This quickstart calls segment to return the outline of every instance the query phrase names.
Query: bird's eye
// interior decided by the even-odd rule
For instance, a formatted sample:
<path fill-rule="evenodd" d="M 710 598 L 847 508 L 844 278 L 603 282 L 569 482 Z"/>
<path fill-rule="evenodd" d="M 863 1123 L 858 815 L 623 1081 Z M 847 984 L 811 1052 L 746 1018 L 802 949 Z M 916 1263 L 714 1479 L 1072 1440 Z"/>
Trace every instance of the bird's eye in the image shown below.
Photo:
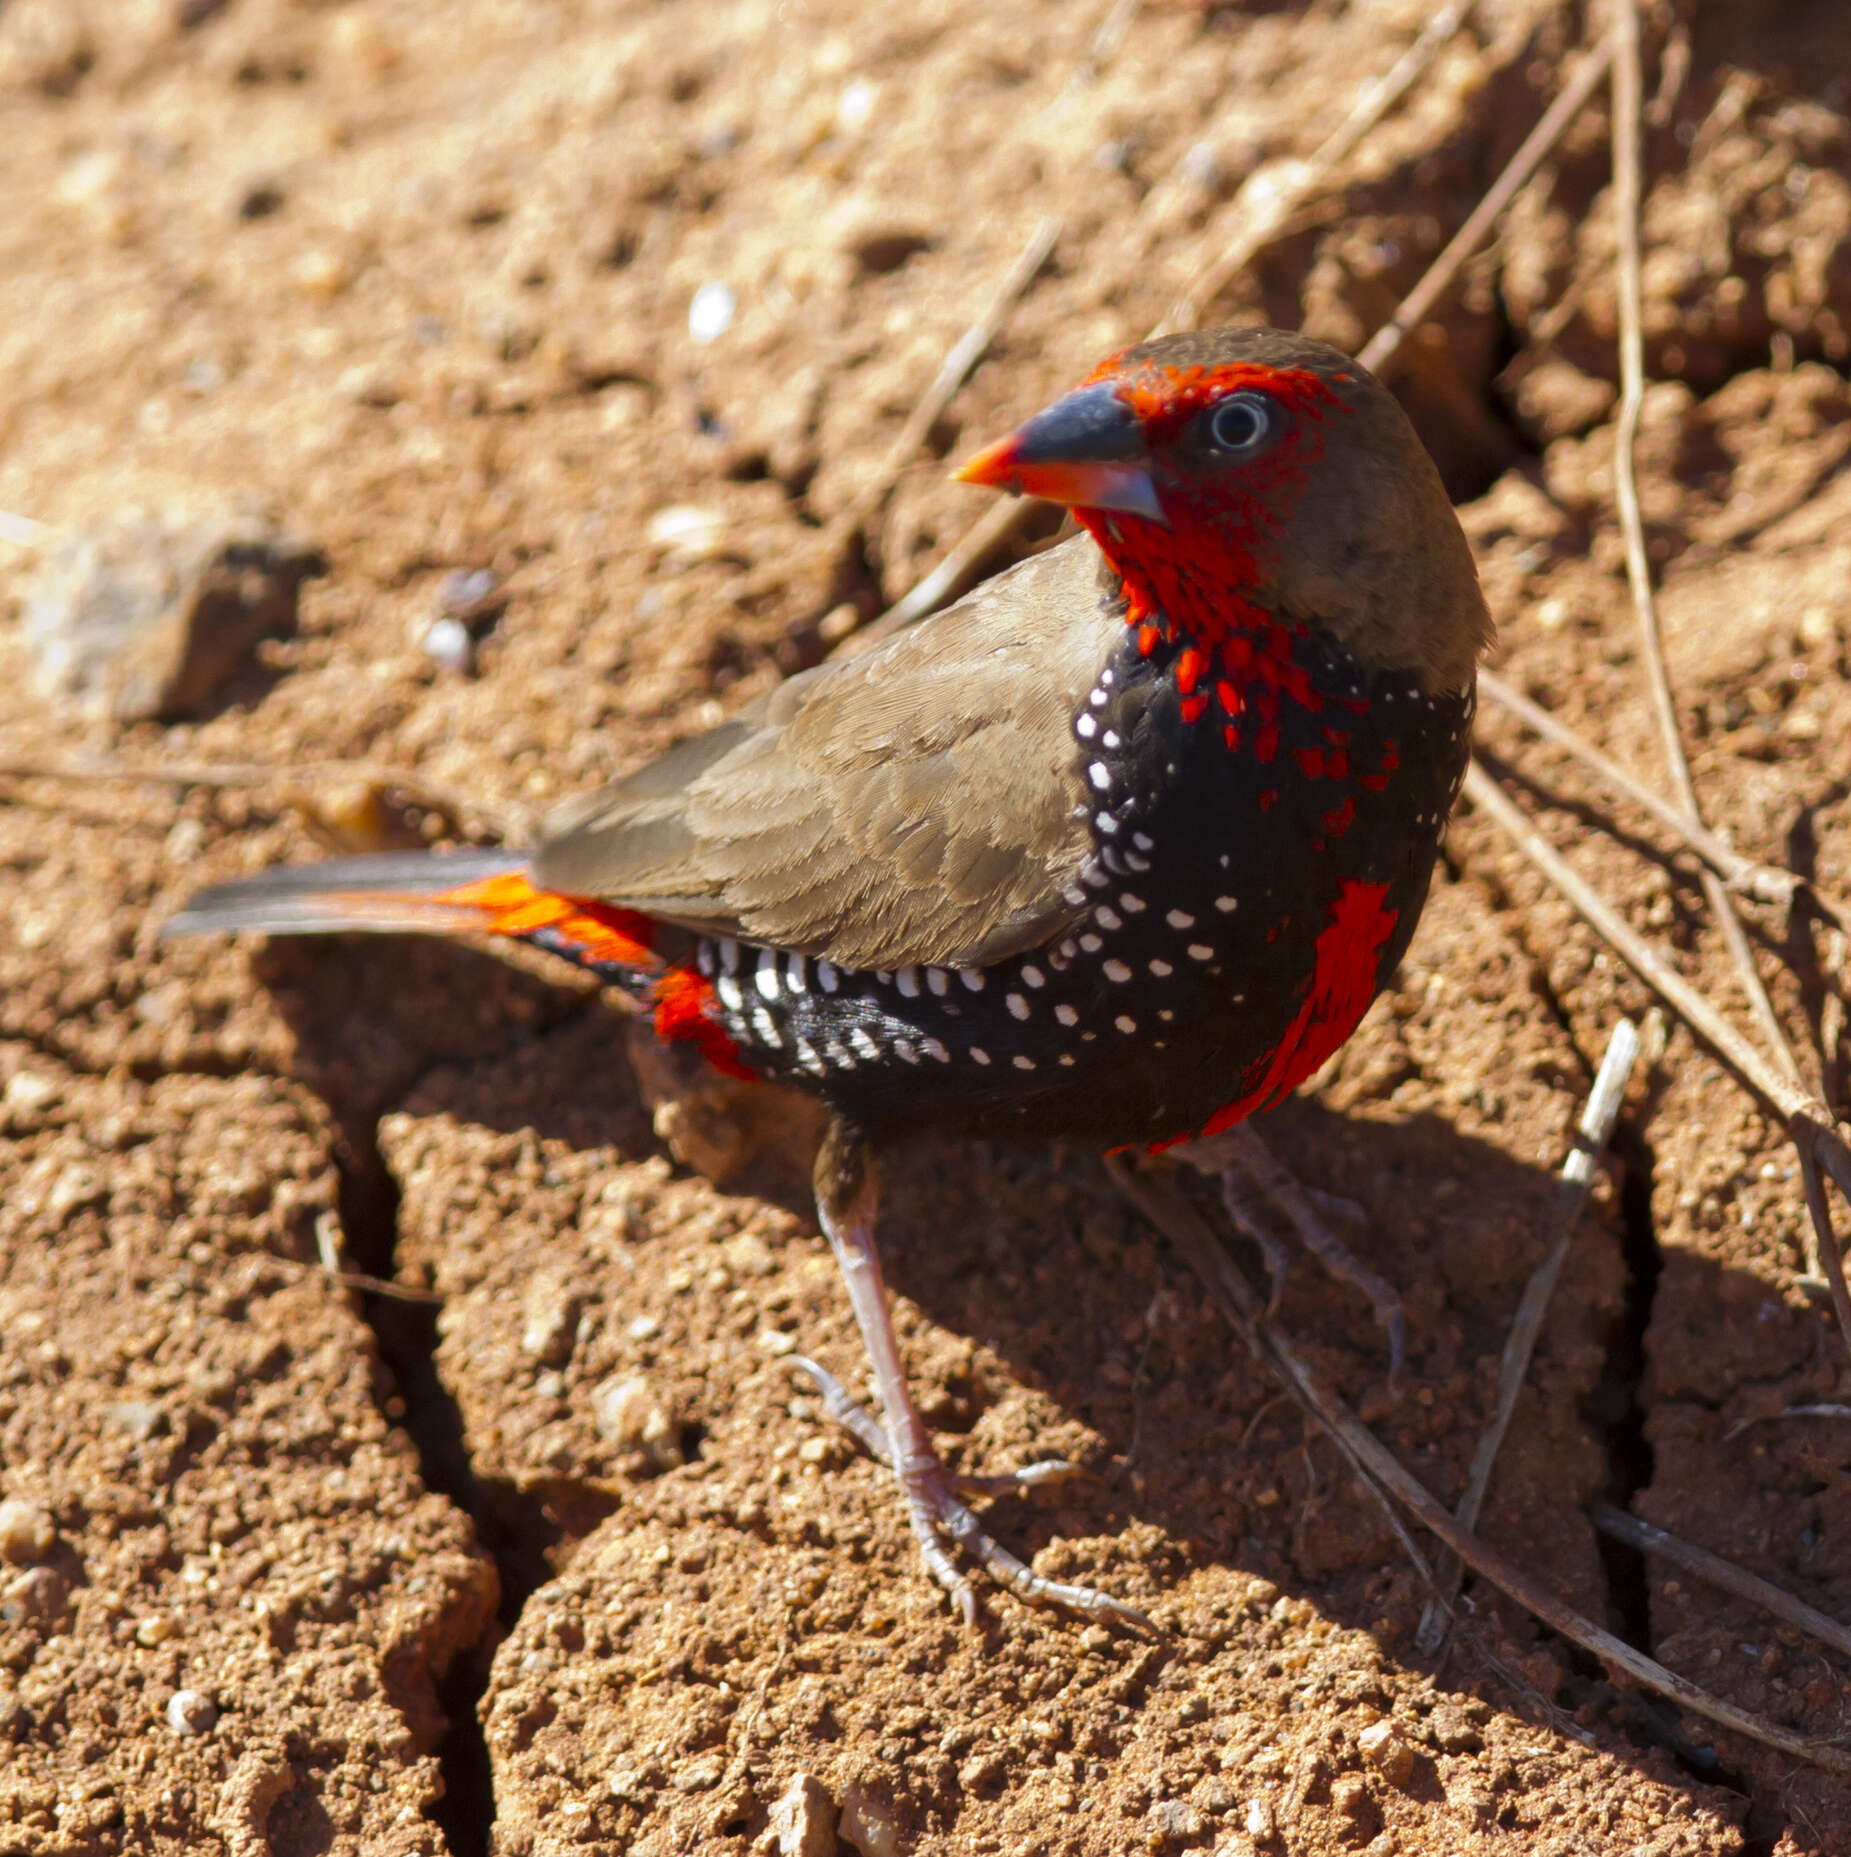
<path fill-rule="evenodd" d="M 1270 432 L 1272 419 L 1269 403 L 1261 394 L 1240 391 L 1219 403 L 1211 415 L 1208 428 L 1209 437 L 1218 450 L 1233 453 L 1251 452 L 1263 442 Z"/>

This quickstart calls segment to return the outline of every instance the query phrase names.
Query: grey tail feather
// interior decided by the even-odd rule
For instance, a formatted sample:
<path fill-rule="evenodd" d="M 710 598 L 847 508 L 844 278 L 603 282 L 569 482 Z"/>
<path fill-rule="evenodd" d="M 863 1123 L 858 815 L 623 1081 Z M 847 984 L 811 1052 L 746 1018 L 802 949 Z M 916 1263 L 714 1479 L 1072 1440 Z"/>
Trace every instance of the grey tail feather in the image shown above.
<path fill-rule="evenodd" d="M 445 891 L 503 873 L 525 871 L 527 861 L 517 852 L 489 847 L 448 853 L 402 852 L 359 855 L 298 866 L 277 867 L 201 891 L 161 927 L 161 939 L 213 933 L 319 934 L 347 932 L 453 932 L 471 927 L 476 912 L 437 900 Z"/>

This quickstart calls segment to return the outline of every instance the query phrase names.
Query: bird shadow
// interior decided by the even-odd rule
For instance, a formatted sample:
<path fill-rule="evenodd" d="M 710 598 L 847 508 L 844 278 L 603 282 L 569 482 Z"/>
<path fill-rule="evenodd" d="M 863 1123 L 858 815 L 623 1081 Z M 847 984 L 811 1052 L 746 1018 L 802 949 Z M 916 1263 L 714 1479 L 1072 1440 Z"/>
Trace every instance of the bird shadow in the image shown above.
<path fill-rule="evenodd" d="M 1436 1655 L 1415 1644 L 1428 1592 L 1374 1501 L 1235 1336 L 1170 1247 L 1119 1196 L 1096 1158 L 1044 1145 L 919 1137 L 886 1157 L 879 1237 L 890 1287 L 954 1345 L 939 1348 L 907 1327 L 916 1385 L 954 1463 L 991 1472 L 1058 1447 L 1086 1464 L 1080 1479 L 989 1504 L 985 1525 L 1020 1553 L 1056 1560 L 1058 1578 L 1108 1577 L 1127 1533 L 1158 1541 L 1135 1559 L 1159 1591 L 1222 1570 L 1264 1580 L 1336 1623 L 1371 1634 L 1384 1656 L 1460 1694 L 1489 1688 L 1503 1707 L 1661 1770 L 1667 1753 L 1689 1783 L 1741 1793 L 1758 1750 L 1616 1689 L 1598 1665 L 1478 1583 L 1465 1585 L 1465 1624 Z M 1793 1687 L 1740 1651 L 1770 1638 L 1766 1616 L 1602 1540 L 1586 1517 L 1594 1499 L 1676 1513 L 1684 1531 L 1841 1613 L 1851 1608 L 1851 1568 L 1832 1530 L 1834 1492 L 1851 1486 L 1851 1450 L 1818 1424 L 1730 1432 L 1741 1388 L 1805 1387 L 1818 1368 L 1822 1319 L 1775 1298 L 1763 1277 L 1682 1246 L 1661 1249 L 1651 1226 L 1652 1155 L 1624 1127 L 1612 1190 L 1582 1216 L 1488 1500 L 1482 1531 L 1584 1615 L 1751 1709 L 1793 1721 Z M 1341 1235 L 1402 1297 L 1410 1341 L 1402 1385 L 1390 1394 L 1385 1344 L 1361 1293 L 1293 1253 L 1276 1319 L 1292 1344 L 1438 1498 L 1455 1501 L 1495 1398 L 1497 1364 L 1518 1299 L 1557 1232 L 1555 1174 L 1437 1116 L 1366 1105 L 1345 1115 L 1303 1098 L 1262 1119 L 1264 1139 L 1302 1180 L 1354 1203 L 1362 1217 Z M 663 1154 L 625 1052 L 630 1017 L 587 989 L 561 990 L 532 968 L 454 943 L 274 943 L 257 967 L 294 1034 L 297 1072 L 326 1099 L 346 1140 L 384 1176 L 369 1132 L 382 1110 L 440 1094 L 481 1125 L 636 1161 Z M 806 1152 L 764 1154 L 728 1191 L 769 1198 L 811 1224 Z M 374 1218 L 367 1268 L 389 1273 L 393 1188 Z M 1851 1805 L 1840 1784 L 1808 1768 L 1787 1787 L 1819 1788 L 1826 1819 Z M 1231 1230 L 1206 1181 L 1193 1186 L 1216 1228 Z M 1797 1812 L 1784 1828 L 1798 1850 L 1814 1850 Z M 1263 1281 L 1252 1246 L 1229 1242 Z"/>

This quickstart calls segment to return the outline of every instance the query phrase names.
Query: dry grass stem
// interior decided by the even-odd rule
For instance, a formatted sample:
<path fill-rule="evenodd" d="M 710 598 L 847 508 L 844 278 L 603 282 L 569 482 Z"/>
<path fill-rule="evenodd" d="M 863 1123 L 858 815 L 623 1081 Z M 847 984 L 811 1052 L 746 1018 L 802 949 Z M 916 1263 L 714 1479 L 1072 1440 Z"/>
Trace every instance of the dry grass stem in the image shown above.
<path fill-rule="evenodd" d="M 1589 1509 L 1590 1520 L 1604 1533 L 1639 1550 L 1662 1558 L 1712 1585 L 1745 1599 L 1823 1643 L 1851 1657 L 1851 1629 L 1777 1586 L 1730 1561 L 1672 1535 L 1605 1502 L 1597 1501 Z"/>
<path fill-rule="evenodd" d="M 829 525 L 840 540 L 856 532 L 884 505 L 900 475 L 915 457 L 934 424 L 981 361 L 1001 327 L 1050 257 L 1061 231 L 1061 222 L 1055 216 L 1043 216 L 998 286 L 984 312 L 951 347 L 933 378 L 864 488 Z"/>
<path fill-rule="evenodd" d="M 1698 820 L 1693 821 L 1568 726 L 1489 669 L 1479 669 L 1478 690 L 1536 734 L 1580 761 L 1611 794 L 1639 806 L 1670 834 L 1718 873 L 1735 893 L 1763 903 L 1789 907 L 1797 893 L 1802 894 L 1838 927 L 1851 928 L 1851 906 L 1788 869 L 1751 860 L 1735 850 L 1725 839 Z"/>
<path fill-rule="evenodd" d="M 1641 223 L 1643 111 L 1637 0 L 1617 0 L 1614 27 L 1612 134 L 1621 399 L 1615 427 L 1615 500 L 1624 546 L 1627 571 L 1660 739 L 1676 796 L 1688 824 L 1701 825 L 1701 814 L 1682 739 L 1662 647 L 1635 473 L 1634 452 L 1644 392 Z M 1734 901 L 1717 872 L 1706 868 L 1701 876 L 1707 900 L 1727 946 L 1752 1014 L 1777 1062 L 1795 1083 L 1802 1081 L 1799 1061 L 1772 1005 Z M 1842 1327 L 1851 1345 L 1851 1298 L 1846 1295 L 1829 1200 L 1803 1140 L 1799 1144 L 1812 1235 L 1808 1250 L 1808 1271 L 1816 1279 L 1822 1271 L 1831 1287 Z"/>
<path fill-rule="evenodd" d="M 1389 319 L 1366 344 L 1358 357 L 1362 365 L 1383 378 L 1390 376 L 1407 335 L 1431 314 L 1468 260 L 1486 240 L 1514 196 L 1527 183 L 1595 93 L 1613 60 L 1613 37 L 1609 33 L 1593 48 L 1442 252 Z"/>
<path fill-rule="evenodd" d="M 1560 1173 L 1556 1211 L 1557 1238 L 1523 1291 L 1503 1352 L 1495 1412 L 1479 1443 L 1455 1514 L 1462 1527 L 1475 1530 L 1494 1465 L 1522 1391 L 1538 1336 L 1596 1174 L 1596 1162 L 1607 1147 L 1640 1052 L 1640 1035 L 1628 1019 L 1617 1022 L 1583 1110 L 1576 1138 Z M 1431 1656 L 1445 1636 L 1446 1616 L 1438 1599 L 1429 1603 L 1416 1634 L 1417 1649 Z M 1437 1573 L 1442 1594 L 1447 1601 L 1456 1593 L 1463 1568 L 1455 1557 L 1448 1556 Z"/>
<path fill-rule="evenodd" d="M 1248 1347 L 1278 1375 L 1292 1396 L 1338 1446 L 1366 1485 L 1391 1500 L 1477 1573 L 1550 1628 L 1598 1658 L 1607 1669 L 1735 1733 L 1841 1775 L 1851 1776 L 1851 1753 L 1829 1744 L 1813 1743 L 1703 1691 L 1580 1615 L 1508 1558 L 1462 1526 L 1311 1371 L 1267 1321 L 1260 1298 L 1190 1202 L 1169 1183 L 1113 1162 L 1107 1163 L 1120 1188 L 1145 1217 L 1176 1246 Z"/>
<path fill-rule="evenodd" d="M 504 839 L 521 839 L 533 824 L 524 808 L 502 806 L 474 795 L 463 796 L 409 771 L 354 762 L 305 763 L 285 767 L 254 763 L 212 763 L 177 761 L 129 762 L 82 757 L 16 756 L 0 759 L 0 779 L 43 780 L 73 783 L 118 783 L 243 790 L 271 786 L 286 788 L 333 782 L 363 784 L 399 793 L 412 803 L 446 815 L 454 822 L 473 817 Z"/>
<path fill-rule="evenodd" d="M 1428 68 L 1471 11 L 1473 0 L 1455 0 L 1441 10 L 1391 68 L 1361 93 L 1340 127 L 1282 182 L 1277 173 L 1255 178 L 1235 201 L 1234 216 L 1248 216 L 1237 238 L 1199 272 L 1183 296 L 1150 335 L 1194 327 L 1202 308 L 1263 248 Z M 964 589 L 987 556 L 1013 536 L 1026 520 L 1030 505 L 1024 501 L 998 502 L 986 511 L 930 571 L 880 616 L 851 635 L 851 650 L 859 650 L 921 618 Z M 1134 8 L 1125 8 L 1123 26 L 1128 28 Z M 1119 14 L 1116 8 L 1105 24 L 1111 26 Z"/>
<path fill-rule="evenodd" d="M 1851 1195 L 1851 1144 L 1826 1105 L 1811 1094 L 1800 1081 L 1754 1046 L 1546 841 L 1477 761 L 1469 769 L 1463 793 L 1510 836 L 1522 853 L 1783 1126 L 1798 1148 L 1814 1226 L 1830 1230 L 1821 1168 L 1844 1194 Z M 1851 1300 L 1835 1242 L 1822 1242 L 1819 1259 L 1847 1345 L 1851 1348 Z"/>
<path fill-rule="evenodd" d="M 1306 160 L 1281 173 L 1262 169 L 1244 186 L 1234 204 L 1233 217 L 1242 222 L 1237 236 L 1199 270 L 1153 334 L 1192 329 L 1218 294 L 1283 228 L 1429 68 L 1472 11 L 1471 0 L 1455 0 L 1439 9 L 1417 38 L 1391 67 L 1360 93 L 1345 119 Z"/>

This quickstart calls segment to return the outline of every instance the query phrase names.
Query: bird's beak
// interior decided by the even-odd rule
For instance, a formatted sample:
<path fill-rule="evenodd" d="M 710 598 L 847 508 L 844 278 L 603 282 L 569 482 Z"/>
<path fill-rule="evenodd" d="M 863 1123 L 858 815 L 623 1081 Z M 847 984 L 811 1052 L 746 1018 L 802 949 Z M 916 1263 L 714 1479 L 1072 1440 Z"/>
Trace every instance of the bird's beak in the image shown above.
<path fill-rule="evenodd" d="M 1148 449 L 1139 419 L 1107 381 L 1073 391 L 1027 421 L 1014 433 L 982 451 L 955 474 L 958 481 L 1034 496 L 1070 507 L 1123 511 L 1169 526 L 1151 474 Z"/>

